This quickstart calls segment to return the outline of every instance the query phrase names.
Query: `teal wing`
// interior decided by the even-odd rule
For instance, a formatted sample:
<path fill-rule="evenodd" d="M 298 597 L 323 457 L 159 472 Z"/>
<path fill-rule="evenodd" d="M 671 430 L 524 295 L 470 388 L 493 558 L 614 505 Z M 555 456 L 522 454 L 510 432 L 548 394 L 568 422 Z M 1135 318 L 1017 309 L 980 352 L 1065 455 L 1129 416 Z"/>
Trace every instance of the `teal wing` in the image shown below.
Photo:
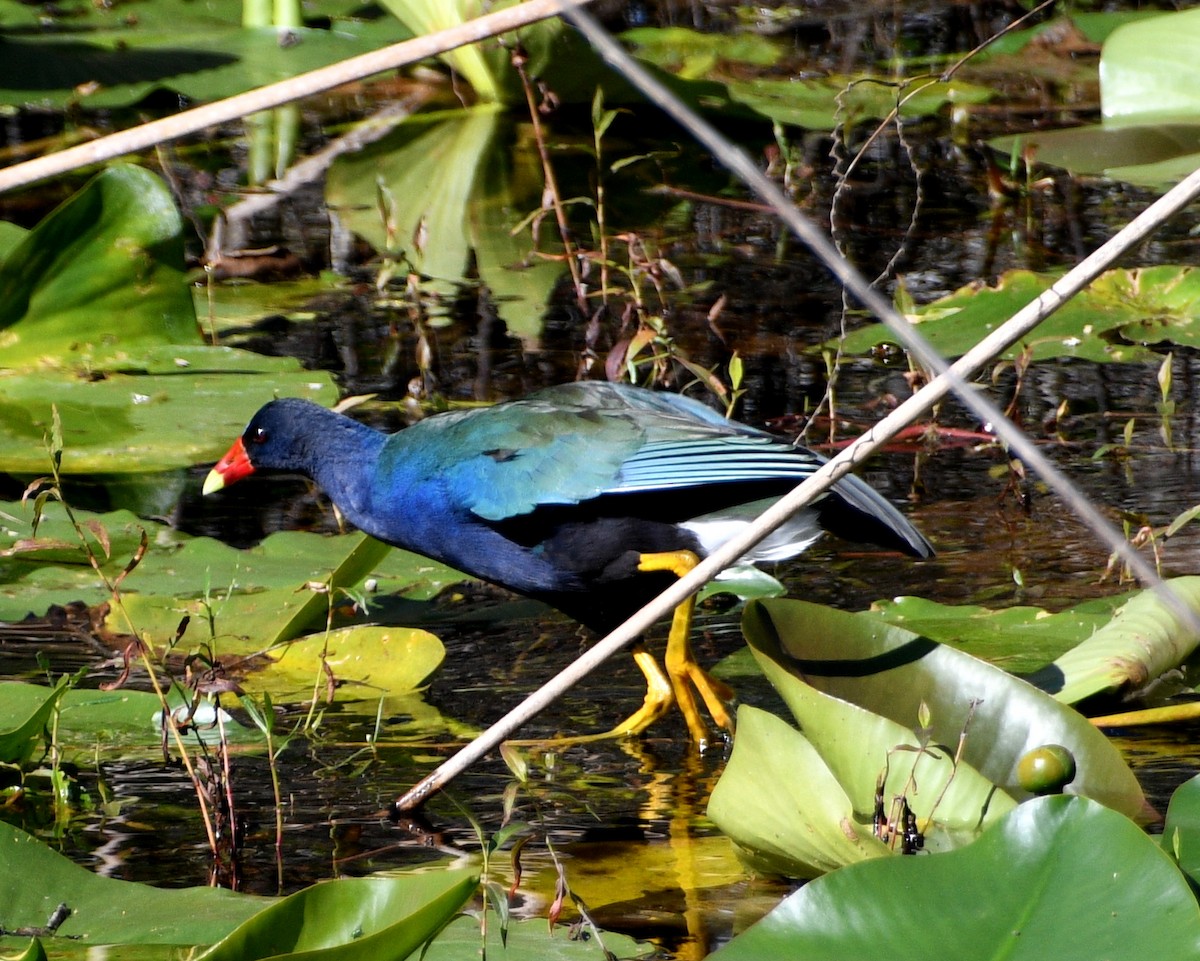
<path fill-rule="evenodd" d="M 578 504 L 601 496 L 644 493 L 710 485 L 787 481 L 797 485 L 821 467 L 826 458 L 766 433 L 728 420 L 705 406 L 677 395 L 652 392 L 624 385 L 589 382 L 554 387 L 521 401 L 432 417 L 393 437 L 381 459 L 382 476 L 402 476 L 410 483 L 440 487 L 450 503 L 487 521 L 500 521 L 529 513 L 542 506 Z M 858 477 L 848 474 L 814 505 L 823 516 L 832 504 L 831 522 L 847 515 L 865 518 L 868 527 L 888 529 L 911 553 L 928 557 L 933 549 L 894 506 Z"/>
<path fill-rule="evenodd" d="M 397 435 L 387 457 L 405 462 L 407 476 L 437 478 L 456 502 L 482 518 L 495 521 L 525 514 L 540 506 L 579 503 L 605 494 L 653 490 L 796 474 L 798 459 L 790 446 L 752 428 L 732 423 L 698 402 L 675 395 L 596 381 L 554 387 L 517 402 L 432 417 Z M 425 463 L 414 463 L 414 451 L 420 451 Z M 430 431 L 440 435 L 431 444 Z"/>

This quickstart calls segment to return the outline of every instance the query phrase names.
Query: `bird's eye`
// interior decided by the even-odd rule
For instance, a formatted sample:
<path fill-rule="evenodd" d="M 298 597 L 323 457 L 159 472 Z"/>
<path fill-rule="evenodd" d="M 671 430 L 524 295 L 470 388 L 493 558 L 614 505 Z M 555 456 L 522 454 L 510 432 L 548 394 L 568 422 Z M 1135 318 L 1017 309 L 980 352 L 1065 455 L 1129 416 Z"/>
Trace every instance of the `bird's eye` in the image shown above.
<path fill-rule="evenodd" d="M 264 444 L 268 439 L 268 432 L 261 426 L 250 431 L 248 439 L 254 444 Z"/>

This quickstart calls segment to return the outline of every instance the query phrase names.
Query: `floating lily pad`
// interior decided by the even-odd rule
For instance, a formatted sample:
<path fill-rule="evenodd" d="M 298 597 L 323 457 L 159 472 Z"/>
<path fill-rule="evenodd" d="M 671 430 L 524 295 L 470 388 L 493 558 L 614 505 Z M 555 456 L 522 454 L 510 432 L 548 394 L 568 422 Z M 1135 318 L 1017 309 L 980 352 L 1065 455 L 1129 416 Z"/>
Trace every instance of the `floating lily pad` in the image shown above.
<path fill-rule="evenodd" d="M 1143 361 L 1156 356 L 1145 345 L 1167 343 L 1188 346 L 1200 345 L 1200 271 L 1190 267 L 1162 266 L 1108 271 L 1003 354 L 1010 358 L 1028 350 L 1033 361 L 1070 357 L 1096 361 Z M 916 308 L 908 318 L 942 356 L 959 357 L 1051 286 L 1056 276 L 1020 270 L 1006 273 L 992 286 L 972 284 L 934 302 Z M 847 353 L 866 353 L 878 344 L 895 341 L 884 325 L 874 324 L 849 333 L 841 342 Z"/>
<path fill-rule="evenodd" d="M 21 682 L 0 682 L 0 762 L 5 759 L 14 724 L 25 718 L 22 728 L 34 739 L 28 743 L 44 745 L 49 739 L 43 733 L 52 711 L 57 707 L 58 715 L 54 730 L 55 741 L 62 760 L 82 764 L 93 762 L 99 749 L 109 761 L 125 757 L 156 756 L 161 758 L 163 725 L 161 703 L 156 695 L 145 691 L 123 690 L 105 691 L 69 687 L 64 678 L 55 687 Z M 244 726 L 227 714 L 222 714 L 219 726 L 214 708 L 203 701 L 192 716 L 193 723 L 185 737 L 185 743 L 193 743 L 196 737 L 209 744 L 223 740 L 244 745 L 262 745 L 262 736 L 256 731 Z M 167 699 L 173 711 L 190 705 L 190 700 L 175 691 Z M 26 757 L 9 763 L 19 763 L 30 758 Z"/>
<path fill-rule="evenodd" d="M 50 461 L 46 443 L 57 406 L 63 427 L 64 451 L 61 466 L 63 474 L 140 474 L 170 470 L 218 459 L 259 407 L 277 396 L 301 396 L 326 405 L 334 402 L 338 393 L 329 374 L 305 370 L 294 358 L 273 358 L 231 348 L 171 345 L 132 349 L 121 358 L 113 357 L 89 374 L 57 370 L 0 372 L 0 471 L 26 476 L 48 474 Z"/>
<path fill-rule="evenodd" d="M 1145 590 L 1131 597 L 1101 628 L 1046 667 L 1030 676 L 1029 680 L 1065 703 L 1075 703 L 1097 693 L 1138 688 L 1187 660 L 1200 643 L 1200 639 L 1155 591 Z M 1194 612 L 1200 612 L 1200 576 L 1170 579 L 1167 584 L 1179 599 Z"/>
<path fill-rule="evenodd" d="M 111 943 L 129 944 L 188 945 L 214 943 L 270 903 L 270 899 L 241 895 L 219 888 L 157 889 L 141 884 L 102 877 L 76 865 L 22 830 L 0 821 L 0 903 L 4 904 L 4 928 L 42 927 L 60 904 L 68 904 L 71 913 L 56 932 L 59 937 L 91 945 Z"/>
<path fill-rule="evenodd" d="M 771 67 L 779 62 L 785 52 L 779 41 L 752 33 L 708 33 L 677 26 L 662 27 L 641 27 L 623 31 L 620 39 L 630 47 L 636 57 L 678 77 L 689 80 L 707 77 L 720 65 Z"/>
<path fill-rule="evenodd" d="M 47 473 L 50 462 L 46 442 L 57 406 L 63 426 L 62 472 L 118 474 L 158 472 L 215 459 L 259 406 L 276 396 L 293 394 L 331 403 L 337 394 L 329 374 L 305 371 L 296 360 L 203 345 L 184 276 L 182 222 L 169 191 L 155 175 L 134 166 L 116 165 L 101 173 L 22 238 L 0 263 L 0 471 L 33 476 Z"/>
<path fill-rule="evenodd" d="M 1102 111 L 1106 123 L 1146 123 L 1156 120 L 1166 121 L 1200 115 L 1200 64 L 1195 56 L 1200 39 L 1200 8 L 1171 12 L 1126 24 L 1115 30 L 1105 41 L 1100 64 Z"/>
<path fill-rule="evenodd" d="M 975 839 L 981 830 L 1015 805 L 1015 800 L 964 761 L 955 762 L 953 746 L 933 745 L 922 751 L 921 739 L 908 727 L 836 698 L 825 696 L 779 667 L 769 657 L 761 657 L 764 672 L 780 692 L 802 728 L 800 732 L 772 714 L 749 707 L 740 708 L 733 754 L 710 799 L 709 816 L 737 844 L 753 868 L 794 877 L 811 877 L 859 861 L 899 852 L 905 827 L 899 802 L 902 797 L 921 828 L 922 844 L 930 850 L 949 850 Z M 885 836 L 876 822 L 880 816 L 895 823 Z"/>
<path fill-rule="evenodd" d="M 119 164 L 105 170 L 38 224 L 0 261 L 0 368 L 11 369 L 30 364 L 86 364 L 111 353 L 115 344 L 126 350 L 149 345 L 201 343 L 184 277 L 182 221 L 169 191 L 158 177 L 136 166 Z"/>
<path fill-rule="evenodd" d="M 115 579 L 135 553 L 145 530 L 149 546 L 146 556 L 122 584 L 122 595 L 135 629 L 159 643 L 172 636 L 184 613 L 198 618 L 187 636 L 189 643 L 208 639 L 205 623 L 211 610 L 219 641 L 244 636 L 259 650 L 323 625 L 330 598 L 304 586 L 325 583 L 338 571 L 347 590 L 373 571 L 378 594 L 402 594 L 413 600 L 426 600 L 463 575 L 428 559 L 391 549 L 360 534 L 328 536 L 302 532 L 277 532 L 252 549 L 239 550 L 209 538 L 193 538 L 125 511 L 94 514 L 78 510 L 77 515 L 107 576 Z M 51 605 L 82 601 L 92 606 L 109 600 L 108 590 L 97 578 L 60 504 L 48 501 L 37 538 L 31 537 L 32 506 L 0 502 L 0 619 L 18 620 L 30 613 L 40 615 Z M 131 628 L 118 609 L 108 615 L 111 629 L 125 634 Z M 350 599 L 335 588 L 334 605 L 346 605 Z M 107 551 L 95 531 L 104 531 Z"/>
<path fill-rule="evenodd" d="M 135 103 L 156 89 L 170 89 L 196 100 L 215 100 L 278 81 L 411 37 L 411 32 L 392 16 L 369 19 L 337 18 L 330 29 L 289 28 L 285 41 L 274 27 L 244 28 L 241 0 L 209 0 L 201 5 L 183 0 L 160 0 L 139 6 L 135 14 L 120 5 L 98 7 L 89 3 L 69 1 L 56 7 L 55 12 L 66 17 L 71 30 L 45 30 L 39 19 L 47 13 L 9 0 L 3 0 L 5 26 L 11 28 L 24 26 L 28 29 L 5 38 L 5 56 L 0 59 L 0 99 L 5 103 L 42 109 L 78 104 L 88 107 L 112 107 Z"/>
<path fill-rule="evenodd" d="M 1200 111 L 1200 67 L 1194 52 L 1200 40 L 1200 11 L 1189 10 L 1163 14 L 1143 13 L 1118 25 L 1104 40 L 1099 76 L 1103 123 L 1061 130 L 1039 131 L 996 139 L 991 145 L 1004 153 L 1021 153 L 1039 162 L 1065 168 L 1075 174 L 1098 175 L 1163 190 L 1200 166 L 1200 125 L 1195 121 Z"/>
<path fill-rule="evenodd" d="M 478 887 L 479 875 L 472 870 L 458 869 L 388 877 L 342 878 L 313 885 L 273 904 L 247 920 L 217 944 L 199 955 L 197 961 L 255 961 L 262 959 L 327 959 L 331 961 L 402 961 L 437 934 L 456 915 Z"/>
<path fill-rule="evenodd" d="M 1091 125 L 1057 130 L 1042 130 L 993 139 L 988 144 L 1006 156 L 1022 156 L 1033 162 L 1062 168 L 1076 175 L 1099 176 L 1156 189 L 1164 189 L 1177 182 L 1200 165 L 1200 124 L 1190 121 L 1192 116 L 1143 124 L 1126 123 L 1120 126 Z"/>
<path fill-rule="evenodd" d="M 878 957 L 884 945 L 889 959 L 924 961 L 933 957 L 1034 961 L 1052 957 L 1060 961 L 1140 961 L 1145 958 L 1184 961 L 1200 955 L 1200 910 L 1186 880 L 1150 838 L 1124 817 L 1087 799 L 1055 797 L 1023 803 L 975 843 L 957 851 L 926 857 L 894 858 L 853 866 L 813 881 L 713 956 L 721 961 L 792 957 L 823 961 Z"/>
<path fill-rule="evenodd" d="M 872 605 L 872 612 L 887 622 L 943 644 L 948 644 L 1018 675 L 1041 668 L 1087 638 L 1110 619 L 1123 598 L 1111 598 L 1090 600 L 1062 612 L 1052 613 L 1041 608 L 1026 606 L 995 609 L 980 606 L 943 604 L 920 597 L 903 597 L 888 601 L 879 601 Z"/>
<path fill-rule="evenodd" d="M 889 78 L 866 76 L 844 76 L 813 79 L 781 79 L 729 80 L 726 86 L 731 99 L 768 119 L 813 130 L 830 130 L 840 124 L 850 126 L 869 119 L 882 119 L 898 108 L 904 119 L 934 114 L 949 104 L 975 104 L 987 102 L 993 95 L 993 90 L 961 80 L 938 82 L 920 79 L 901 86 Z"/>
<path fill-rule="evenodd" d="M 421 961 L 452 961 L 485 956 L 489 958 L 519 958 L 531 961 L 595 961 L 606 956 L 593 936 L 574 937 L 562 927 L 548 928 L 546 920 L 538 918 L 511 919 L 505 931 L 494 916 L 489 923 L 486 940 L 482 937 L 479 918 L 467 916 L 455 919 L 435 938 L 421 957 Z M 627 935 L 604 931 L 600 933 L 600 941 L 612 957 L 623 959 L 654 957 L 657 953 L 656 946 L 637 941 Z"/>
<path fill-rule="evenodd" d="M 1174 860 L 1195 886 L 1200 885 L 1200 776 L 1194 776 L 1175 790 L 1170 801 L 1164 823 L 1161 839 L 1162 847 Z"/>
<path fill-rule="evenodd" d="M 707 815 L 732 840 L 751 867 L 762 872 L 789 877 L 809 878 L 860 861 L 890 855 L 891 849 L 873 833 L 870 817 L 874 792 L 854 801 L 809 740 L 787 722 L 767 712 L 745 705 L 739 708 L 733 753 L 710 798 Z M 879 773 L 885 769 L 887 752 L 898 743 L 876 743 Z"/>
<path fill-rule="evenodd" d="M 1031 45 L 1053 45 L 1054 38 L 1075 32 L 1089 43 L 1097 45 L 1102 44 L 1114 30 L 1126 24 L 1162 14 L 1156 11 L 1118 10 L 1100 11 L 1087 11 L 1074 9 L 1067 15 L 1058 16 L 1027 29 L 1007 31 L 1002 35 L 993 38 L 986 48 L 979 52 L 974 62 L 988 62 L 999 57 L 1006 57 L 1026 49 Z"/>
<path fill-rule="evenodd" d="M 961 80 L 937 81 L 933 78 L 918 78 L 902 85 L 884 76 L 844 75 L 817 78 L 777 77 L 768 74 L 784 53 L 778 41 L 750 34 L 729 35 L 706 33 L 676 26 L 661 28 L 639 28 L 622 33 L 622 39 L 632 45 L 636 57 L 668 73 L 677 82 L 672 85 L 678 93 L 709 110 L 760 117 L 813 130 L 830 130 L 839 124 L 852 125 L 862 120 L 885 118 L 897 105 L 904 117 L 928 116 L 950 103 L 984 103 L 994 95 L 991 89 Z"/>
<path fill-rule="evenodd" d="M 1066 791 L 1089 796 L 1129 816 L 1146 816 L 1146 803 L 1139 784 L 1116 748 L 1081 715 L 1029 684 L 969 655 L 890 625 L 867 613 L 852 614 L 796 600 L 750 601 L 743 618 L 743 630 L 765 668 L 768 660 L 815 689 L 912 728 L 925 705 L 930 715 L 929 735 L 935 743 L 955 746 L 964 735 L 962 758 L 1002 789 L 1021 799 L 1029 795 L 1019 787 L 1016 771 L 1018 760 L 1028 751 L 1046 744 L 1062 744 L 1074 753 L 1079 772 Z"/>
<path fill-rule="evenodd" d="M 311 698 L 315 686 L 323 692 L 328 669 L 339 685 L 339 696 L 356 700 L 377 699 L 383 694 L 402 695 L 418 688 L 441 664 L 446 650 L 435 635 L 420 629 L 359 626 L 301 638 L 266 654 L 271 665 L 246 676 L 241 685 L 250 694 L 269 690 L 277 703 L 295 703 Z"/>
<path fill-rule="evenodd" d="M 40 744 L 44 744 L 54 711 L 67 689 L 65 678 L 53 687 L 31 685 L 14 682 L 0 682 L 0 764 L 22 765 L 30 759 Z"/>

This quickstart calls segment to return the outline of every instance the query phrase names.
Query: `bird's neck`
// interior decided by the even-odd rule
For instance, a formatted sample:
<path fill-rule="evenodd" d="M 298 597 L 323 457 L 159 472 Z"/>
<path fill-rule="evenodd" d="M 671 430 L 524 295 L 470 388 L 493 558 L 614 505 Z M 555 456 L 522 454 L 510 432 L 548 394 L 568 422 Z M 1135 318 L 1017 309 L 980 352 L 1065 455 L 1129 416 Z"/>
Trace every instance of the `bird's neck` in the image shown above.
<path fill-rule="evenodd" d="M 368 486 L 387 436 L 371 427 L 335 414 L 329 423 L 310 433 L 310 445 L 303 453 L 303 470 L 320 486 L 346 515 L 357 514 L 362 506 L 360 501 Z"/>

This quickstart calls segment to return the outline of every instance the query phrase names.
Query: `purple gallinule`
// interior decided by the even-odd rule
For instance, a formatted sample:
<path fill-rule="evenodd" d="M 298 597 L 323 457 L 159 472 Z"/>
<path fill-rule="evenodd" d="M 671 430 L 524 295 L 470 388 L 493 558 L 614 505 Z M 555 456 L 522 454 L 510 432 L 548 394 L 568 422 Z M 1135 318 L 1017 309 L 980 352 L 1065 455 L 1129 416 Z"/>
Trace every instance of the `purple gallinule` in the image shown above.
<path fill-rule="evenodd" d="M 433 416 L 391 436 L 307 401 L 281 398 L 262 407 L 205 481 L 206 495 L 262 469 L 289 471 L 312 478 L 353 525 L 389 544 L 426 555 L 471 575 L 546 602 L 599 633 L 615 627 L 770 503 L 814 472 L 825 458 L 760 430 L 729 421 L 697 401 L 627 385 L 592 381 L 549 388 L 522 400 Z M 933 555 L 932 546 L 894 506 L 855 475 L 846 475 L 810 507 L 758 545 L 745 562 L 778 561 L 801 552 L 826 529 L 852 541 L 872 543 L 924 559 Z M 701 694 L 716 724 L 732 728 L 726 704 L 733 692 L 698 666 L 690 650 L 690 602 L 677 611 L 667 648 L 666 677 L 646 648 L 635 645 L 634 656 L 647 679 L 646 703 L 609 735 L 639 734 L 677 701 L 693 738 L 703 743 L 707 733 L 691 687 Z"/>

